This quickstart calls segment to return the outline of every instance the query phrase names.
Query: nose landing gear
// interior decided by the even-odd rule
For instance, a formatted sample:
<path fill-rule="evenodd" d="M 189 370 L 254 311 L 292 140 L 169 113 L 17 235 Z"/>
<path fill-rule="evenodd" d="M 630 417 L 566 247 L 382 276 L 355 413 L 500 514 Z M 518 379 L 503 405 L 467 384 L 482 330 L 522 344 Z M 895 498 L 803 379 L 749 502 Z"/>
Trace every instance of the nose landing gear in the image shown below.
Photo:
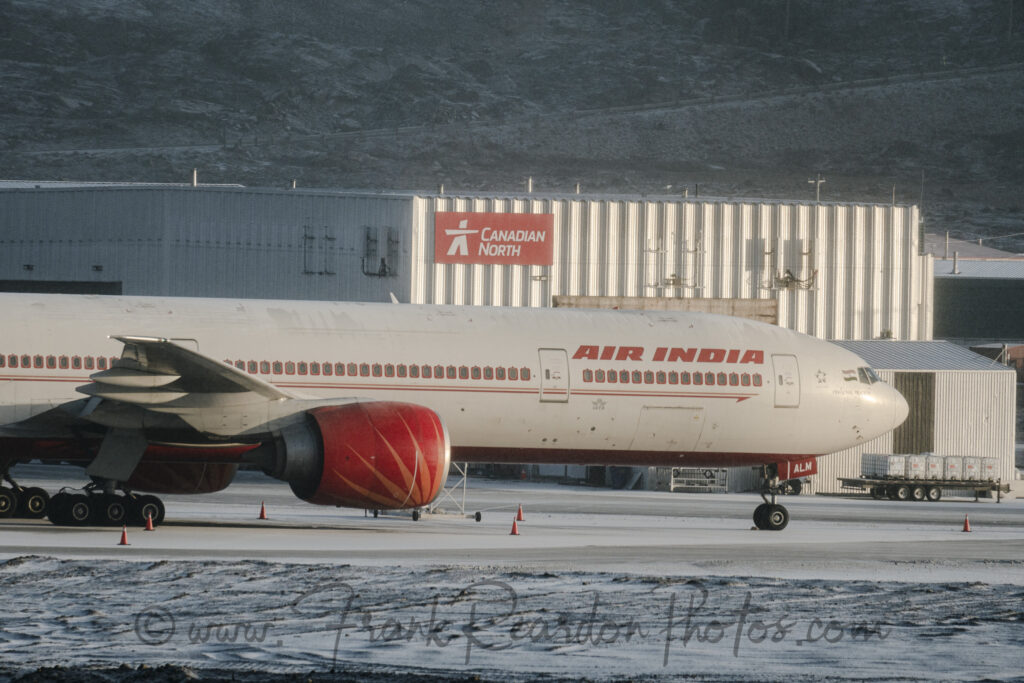
<path fill-rule="evenodd" d="M 765 502 L 755 508 L 753 515 L 753 520 L 757 529 L 764 530 L 780 531 L 788 525 L 789 519 L 789 513 L 785 506 L 777 503 L 777 496 L 783 493 L 775 465 L 764 465 L 762 470 L 760 495 Z"/>

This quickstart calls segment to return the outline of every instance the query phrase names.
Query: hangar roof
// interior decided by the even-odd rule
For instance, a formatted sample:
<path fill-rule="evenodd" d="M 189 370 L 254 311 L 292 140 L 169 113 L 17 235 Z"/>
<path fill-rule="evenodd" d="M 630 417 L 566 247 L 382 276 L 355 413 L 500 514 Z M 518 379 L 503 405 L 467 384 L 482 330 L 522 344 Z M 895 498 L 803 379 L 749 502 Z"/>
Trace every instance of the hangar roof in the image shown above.
<path fill-rule="evenodd" d="M 859 355 L 874 369 L 901 371 L 960 371 L 989 372 L 1013 372 L 1013 369 L 958 345 L 945 341 L 907 341 L 877 340 L 861 341 L 837 340 L 832 343 Z"/>
<path fill-rule="evenodd" d="M 934 278 L 967 279 L 1024 279 L 1024 259 L 968 259 L 960 258 L 957 263 L 957 269 L 960 273 L 953 273 L 953 260 L 934 259 Z"/>

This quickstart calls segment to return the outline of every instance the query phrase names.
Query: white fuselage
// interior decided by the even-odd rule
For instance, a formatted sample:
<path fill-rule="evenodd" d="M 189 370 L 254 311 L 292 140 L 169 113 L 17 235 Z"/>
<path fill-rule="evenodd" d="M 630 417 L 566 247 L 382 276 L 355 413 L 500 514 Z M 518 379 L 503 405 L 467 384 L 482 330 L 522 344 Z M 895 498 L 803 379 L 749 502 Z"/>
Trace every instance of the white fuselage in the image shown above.
<path fill-rule="evenodd" d="M 832 344 L 778 327 L 735 318 L 691 313 L 418 306 L 414 305 L 42 295 L 0 295 L 0 355 L 0 426 L 13 424 L 83 396 L 75 390 L 122 351 L 110 334 L 165 337 L 211 358 L 226 361 L 302 398 L 358 398 L 416 403 L 435 410 L 448 428 L 455 460 L 575 462 L 614 464 L 747 464 L 829 453 L 862 443 L 896 427 L 906 416 L 906 401 L 885 383 L 865 381 L 863 359 Z"/>

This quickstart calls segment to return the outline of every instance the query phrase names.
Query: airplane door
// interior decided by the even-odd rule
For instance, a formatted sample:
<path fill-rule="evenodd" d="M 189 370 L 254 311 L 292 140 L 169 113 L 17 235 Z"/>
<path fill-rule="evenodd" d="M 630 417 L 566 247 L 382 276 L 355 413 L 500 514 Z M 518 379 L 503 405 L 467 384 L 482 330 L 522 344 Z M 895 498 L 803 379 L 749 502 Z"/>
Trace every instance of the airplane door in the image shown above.
<path fill-rule="evenodd" d="M 775 386 L 775 407 L 799 407 L 800 401 L 800 383 L 797 359 L 795 355 L 772 355 Z"/>
<path fill-rule="evenodd" d="M 567 402 L 569 397 L 569 377 L 567 352 L 563 349 L 539 349 L 541 381 L 540 396 L 540 402 Z"/>

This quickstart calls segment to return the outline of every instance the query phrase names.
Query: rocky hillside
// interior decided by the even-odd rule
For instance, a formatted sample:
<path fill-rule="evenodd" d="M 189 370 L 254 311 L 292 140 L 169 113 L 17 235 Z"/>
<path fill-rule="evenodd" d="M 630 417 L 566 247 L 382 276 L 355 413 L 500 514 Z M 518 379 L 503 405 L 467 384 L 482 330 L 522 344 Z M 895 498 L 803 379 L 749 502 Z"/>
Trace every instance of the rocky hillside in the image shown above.
<path fill-rule="evenodd" d="M 284 3 L 267 0 L 203 0 L 177 5 L 153 0 L 0 0 L 0 175 L 10 178 L 162 181 L 184 181 L 195 167 L 202 182 L 372 188 L 518 191 L 530 175 L 537 190 L 567 191 L 579 181 L 585 190 L 788 197 L 812 196 L 807 179 L 821 172 L 823 199 L 881 201 L 923 202 L 929 229 L 966 237 L 1024 232 L 1024 0 L 740 0 L 708 2 L 702 0 L 437 2 L 433 0 L 309 0 Z M 992 246 L 1019 248 L 1011 239 Z"/>

